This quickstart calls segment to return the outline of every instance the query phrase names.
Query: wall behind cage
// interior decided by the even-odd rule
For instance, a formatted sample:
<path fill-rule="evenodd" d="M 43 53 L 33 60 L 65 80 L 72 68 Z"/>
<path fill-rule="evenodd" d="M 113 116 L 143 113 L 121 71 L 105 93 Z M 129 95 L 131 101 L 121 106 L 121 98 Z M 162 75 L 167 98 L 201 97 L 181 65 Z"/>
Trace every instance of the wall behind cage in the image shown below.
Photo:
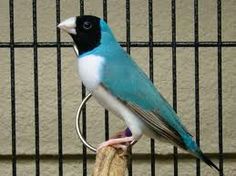
<path fill-rule="evenodd" d="M 39 141 L 40 175 L 83 175 L 83 149 L 75 131 L 75 118 L 76 110 L 82 99 L 81 83 L 77 75 L 76 61 L 74 53 L 71 47 L 71 40 L 65 33 L 61 33 L 61 47 L 57 46 L 58 39 L 56 26 L 58 17 L 62 20 L 82 13 L 80 9 L 82 6 L 84 13 L 104 17 L 104 1 L 84 1 L 34 1 L 27 0 L 23 1 L 14 1 L 13 6 L 8 4 L 13 1 L 1 0 L 0 5 L 0 130 L 0 175 L 12 175 L 13 170 L 12 163 L 12 70 L 14 66 L 15 109 L 16 169 L 17 175 L 33 175 L 37 172 L 35 160 L 35 142 L 36 138 L 35 131 L 35 118 L 37 114 L 39 121 Z M 208 1 L 198 0 L 198 35 L 200 44 L 198 61 L 199 65 L 199 101 L 200 139 L 201 149 L 213 158 L 213 162 L 218 163 L 219 142 L 218 125 L 218 103 L 219 99 L 218 84 L 218 44 L 217 1 L 213 0 Z M 177 44 L 176 50 L 177 110 L 182 120 L 191 133 L 196 137 L 196 58 L 194 41 L 195 41 L 194 1 L 182 0 L 175 3 L 176 38 Z M 221 2 L 222 20 L 222 95 L 224 171 L 226 176 L 236 174 L 235 166 L 236 160 L 236 134 L 234 113 L 236 115 L 236 70 L 236 50 L 236 18 L 236 2 L 231 0 Z M 156 43 L 153 48 L 154 83 L 172 105 L 173 99 L 173 47 L 172 43 L 173 35 L 173 14 L 171 1 L 154 0 L 152 6 L 153 14 L 153 39 Z M 138 1 L 130 1 L 130 28 L 131 54 L 137 63 L 149 74 L 149 9 L 148 1 L 136 0 Z M 117 38 L 125 48 L 127 39 L 127 1 L 107 1 L 107 20 Z M 95 145 L 105 140 L 104 121 L 104 109 L 91 99 L 87 106 L 87 140 Z M 132 175 L 151 175 L 150 142 L 149 138 L 143 137 L 133 149 Z M 156 157 L 156 175 L 173 175 L 174 171 L 173 160 L 173 146 L 156 141 L 155 145 Z M 194 175 L 196 171 L 196 160 L 179 149 L 178 171 L 179 175 Z M 117 122 L 117 118 L 109 113 L 109 134 L 111 135 L 126 127 L 122 121 Z M 59 162 L 59 145 L 58 117 L 62 117 L 62 145 L 63 163 Z M 94 154 L 88 151 L 87 160 L 87 171 L 89 176 L 92 167 Z M 204 164 L 201 164 L 201 175 L 215 175 L 214 171 Z M 35 85 L 35 60 L 37 60 L 37 83 Z M 38 106 L 35 112 L 36 93 L 38 97 Z M 10 16 L 10 8 L 14 13 L 14 22 Z M 58 85 L 58 73 L 62 83 Z M 60 85 L 62 93 L 58 95 Z M 15 43 L 10 43 L 13 37 Z M 36 92 L 35 87 L 38 83 L 38 88 Z M 58 105 L 61 101 L 61 110 Z M 57 56 L 60 49 L 61 55 Z M 32 17 L 36 14 L 36 18 Z"/>

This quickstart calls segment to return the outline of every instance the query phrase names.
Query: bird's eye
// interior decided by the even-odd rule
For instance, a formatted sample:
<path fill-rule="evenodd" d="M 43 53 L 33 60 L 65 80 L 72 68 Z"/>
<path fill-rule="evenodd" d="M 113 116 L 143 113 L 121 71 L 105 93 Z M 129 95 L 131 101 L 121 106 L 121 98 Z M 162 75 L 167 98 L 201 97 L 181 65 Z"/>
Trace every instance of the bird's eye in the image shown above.
<path fill-rule="evenodd" d="M 88 21 L 85 21 L 83 24 L 83 28 L 86 30 L 88 30 L 92 28 L 92 23 Z"/>

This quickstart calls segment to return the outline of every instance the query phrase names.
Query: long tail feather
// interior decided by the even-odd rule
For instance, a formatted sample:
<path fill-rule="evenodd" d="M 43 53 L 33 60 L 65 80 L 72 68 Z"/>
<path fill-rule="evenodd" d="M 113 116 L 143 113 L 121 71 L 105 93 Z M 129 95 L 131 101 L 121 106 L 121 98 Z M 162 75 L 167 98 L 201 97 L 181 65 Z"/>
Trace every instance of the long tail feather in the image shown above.
<path fill-rule="evenodd" d="M 220 172 L 220 169 L 208 158 L 205 154 L 204 155 L 200 149 L 198 152 L 198 157 L 211 167 L 215 169 L 219 172 Z"/>
<path fill-rule="evenodd" d="M 217 171 L 220 172 L 221 170 L 203 153 L 197 144 L 190 135 L 185 135 L 183 138 L 184 141 L 186 146 L 187 150 L 195 156 L 203 161 L 208 165 L 213 168 Z"/>

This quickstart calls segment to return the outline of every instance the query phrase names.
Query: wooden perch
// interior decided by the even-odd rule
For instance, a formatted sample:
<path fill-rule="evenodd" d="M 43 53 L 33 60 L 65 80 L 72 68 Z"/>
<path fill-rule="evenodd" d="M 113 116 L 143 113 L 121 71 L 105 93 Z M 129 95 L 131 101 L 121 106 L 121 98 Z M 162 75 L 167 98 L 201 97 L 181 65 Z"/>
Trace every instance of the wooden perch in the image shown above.
<path fill-rule="evenodd" d="M 92 176 L 124 176 L 127 166 L 127 152 L 120 149 L 116 149 L 112 147 L 108 146 L 99 150 L 97 154 Z"/>

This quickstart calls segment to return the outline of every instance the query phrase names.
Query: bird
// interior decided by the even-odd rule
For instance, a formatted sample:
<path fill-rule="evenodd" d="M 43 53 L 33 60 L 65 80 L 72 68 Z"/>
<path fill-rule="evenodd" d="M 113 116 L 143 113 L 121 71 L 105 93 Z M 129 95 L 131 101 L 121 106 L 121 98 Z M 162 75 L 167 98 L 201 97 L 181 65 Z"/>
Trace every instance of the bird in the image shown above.
<path fill-rule="evenodd" d="M 61 22 L 58 27 L 68 33 L 72 38 L 78 50 L 79 54 L 77 57 L 79 76 L 86 88 L 100 104 L 120 118 L 124 120 L 128 128 L 124 132 L 120 138 L 110 139 L 100 145 L 100 148 L 109 145 L 119 146 L 125 143 L 134 144 L 140 139 L 143 134 L 151 138 L 159 140 L 160 139 L 164 140 L 187 151 L 207 164 L 218 171 L 220 170 L 202 151 L 181 121 L 179 117 L 172 107 L 168 102 L 161 94 L 148 77 L 134 61 L 130 55 L 121 47 L 108 24 L 101 18 L 90 15 L 79 16 L 71 17 Z"/>

